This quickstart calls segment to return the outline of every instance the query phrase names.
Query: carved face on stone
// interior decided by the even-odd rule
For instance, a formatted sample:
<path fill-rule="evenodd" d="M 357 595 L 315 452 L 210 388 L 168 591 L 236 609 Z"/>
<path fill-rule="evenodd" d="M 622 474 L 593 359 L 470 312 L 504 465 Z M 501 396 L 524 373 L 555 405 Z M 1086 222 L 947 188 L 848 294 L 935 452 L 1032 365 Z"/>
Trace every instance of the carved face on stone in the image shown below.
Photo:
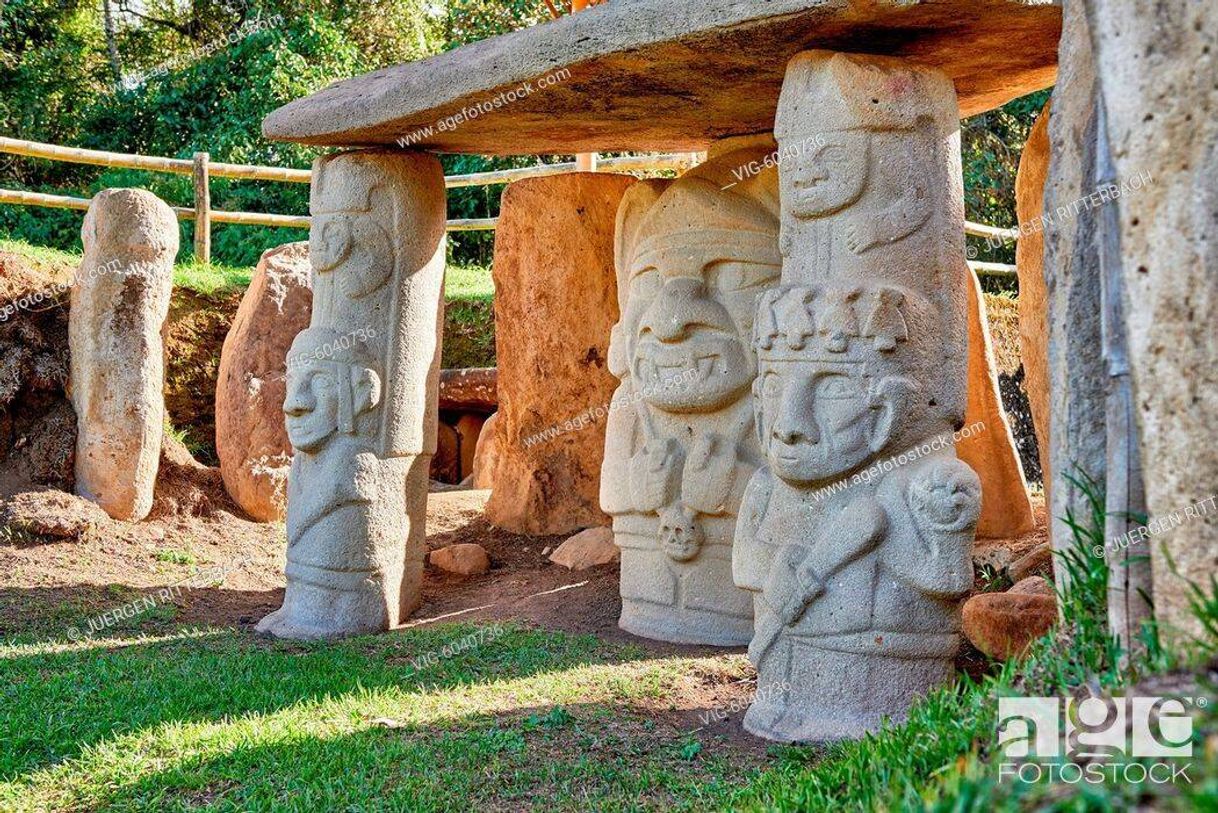
<path fill-rule="evenodd" d="M 384 285 L 393 273 L 395 259 L 392 242 L 386 230 L 369 215 L 361 214 L 337 213 L 316 216 L 317 224 L 310 230 L 310 254 L 316 274 L 334 273 L 338 285 L 346 296 L 356 299 L 367 295 Z"/>
<path fill-rule="evenodd" d="M 716 412 L 745 396 L 757 370 L 750 339 L 757 295 L 777 282 L 782 258 L 777 255 L 777 219 L 753 200 L 726 192 L 702 178 L 684 178 L 674 183 L 644 215 L 620 270 L 620 297 L 624 304 L 622 319 L 614 334 L 625 343 L 625 363 L 641 398 L 655 408 L 674 413 Z"/>
<path fill-rule="evenodd" d="M 285 400 L 283 408 L 287 433 L 293 448 L 309 453 L 316 452 L 337 432 L 356 434 L 356 419 L 371 410 L 380 400 L 380 380 L 376 372 L 358 362 L 349 347 L 341 347 L 342 338 L 332 331 L 326 331 L 311 337 L 307 332 L 299 334 L 288 357 Z"/>
<path fill-rule="evenodd" d="M 690 561 L 696 557 L 704 540 L 704 534 L 697 520 L 696 513 L 688 507 L 676 504 L 663 509 L 660 514 L 660 526 L 658 532 L 658 537 L 661 549 L 674 561 L 683 562 Z"/>
<path fill-rule="evenodd" d="M 313 452 L 320 448 L 338 429 L 340 402 L 339 387 L 346 383 L 339 380 L 333 365 L 314 362 L 305 362 L 288 369 L 287 388 L 284 405 L 286 429 L 292 446 L 302 451 Z"/>
<path fill-rule="evenodd" d="M 861 130 L 819 133 L 799 138 L 789 138 L 780 142 L 780 152 L 784 157 L 783 171 L 779 175 L 784 209 L 799 218 L 811 218 L 827 216 L 854 204 L 859 200 L 867 184 L 869 163 L 869 135 Z"/>
<path fill-rule="evenodd" d="M 892 393 L 885 390 L 878 398 L 872 396 L 865 380 L 857 376 L 858 365 L 787 362 L 764 364 L 758 382 L 760 432 L 767 459 L 775 475 L 788 482 L 803 484 L 832 480 L 858 467 L 888 442 L 898 405 Z"/>

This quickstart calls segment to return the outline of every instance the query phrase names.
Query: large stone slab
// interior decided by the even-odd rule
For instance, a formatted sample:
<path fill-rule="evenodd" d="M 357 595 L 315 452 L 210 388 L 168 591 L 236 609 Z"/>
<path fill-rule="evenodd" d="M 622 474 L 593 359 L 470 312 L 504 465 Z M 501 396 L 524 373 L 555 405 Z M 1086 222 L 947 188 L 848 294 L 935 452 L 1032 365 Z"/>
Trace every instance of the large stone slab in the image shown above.
<path fill-rule="evenodd" d="M 216 393 L 216 448 L 225 487 L 230 496 L 252 517 L 260 521 L 282 521 L 286 511 L 288 474 L 293 454 L 283 419 L 283 404 L 286 393 L 287 353 L 295 336 L 310 324 L 312 297 L 308 244 L 300 241 L 270 249 L 262 255 L 222 346 Z"/>
<path fill-rule="evenodd" d="M 1019 351 L 1025 374 L 1024 380 L 1032 418 L 1043 481 L 1048 489 L 1052 477 L 1049 447 L 1050 424 L 1048 356 L 1047 297 L 1044 269 L 1044 195 L 1049 163 L 1049 146 L 1048 127 L 1051 103 L 1047 103 L 1032 127 L 1020 158 L 1015 185 L 1016 209 L 1021 235 L 1016 247 L 1016 262 L 1018 279 Z"/>
<path fill-rule="evenodd" d="M 815 47 L 898 56 L 943 71 L 954 81 L 962 115 L 973 115 L 1054 82 L 1061 9 L 1044 0 L 784 0 L 618 0 L 541 25 L 468 45 L 422 61 L 391 67 L 338 83 L 272 112 L 262 124 L 267 138 L 330 145 L 392 144 L 405 137 L 403 145 L 449 152 L 519 154 L 633 150 L 703 150 L 716 138 L 771 131 L 786 62 L 798 52 Z"/>
<path fill-rule="evenodd" d="M 144 520 L 152 507 L 164 422 L 164 372 L 162 331 L 168 312 L 173 282 L 173 264 L 179 245 L 178 221 L 170 207 L 150 192 L 139 189 L 112 189 L 99 192 L 91 203 L 82 228 L 84 255 L 72 292 L 69 324 L 70 368 L 70 396 L 77 415 L 76 493 L 98 503 L 112 518 L 130 521 Z"/>
<path fill-rule="evenodd" d="M 1213 438 L 1218 411 L 1218 337 L 1213 320 L 1218 306 L 1218 105 L 1218 41 L 1213 4 L 1176 0 L 1162 2 L 1089 0 L 1092 35 L 1117 179 L 1124 192 L 1119 198 L 1120 246 L 1126 290 L 1127 335 L 1149 515 L 1177 526 L 1152 539 L 1154 610 L 1163 631 L 1173 643 L 1188 635 L 1204 636 L 1201 624 L 1189 609 L 1190 581 L 1210 593 L 1210 579 L 1218 568 L 1218 514 L 1210 501 L 1218 483 L 1218 447 Z"/>
<path fill-rule="evenodd" d="M 608 406 L 616 383 L 609 371 L 609 333 L 618 315 L 618 294 L 614 279 L 614 223 L 619 204 L 634 178 L 587 172 L 524 180 L 510 185 L 503 195 L 493 264 L 499 408 L 494 421 L 492 492 L 485 515 L 495 525 L 521 533 L 544 534 L 564 533 L 609 522 L 597 504 Z"/>

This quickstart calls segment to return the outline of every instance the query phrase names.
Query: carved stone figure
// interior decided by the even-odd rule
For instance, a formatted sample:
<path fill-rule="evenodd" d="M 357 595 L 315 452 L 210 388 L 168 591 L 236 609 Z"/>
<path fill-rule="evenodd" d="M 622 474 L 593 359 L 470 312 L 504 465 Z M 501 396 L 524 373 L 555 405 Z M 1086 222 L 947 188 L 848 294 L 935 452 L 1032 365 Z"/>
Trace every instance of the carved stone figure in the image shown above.
<path fill-rule="evenodd" d="M 288 485 L 287 587 L 283 606 L 260 622 L 257 630 L 286 638 L 318 638 L 384 630 L 398 623 L 419 604 L 429 463 L 436 444 L 440 295 L 443 275 L 444 193 L 442 171 L 436 158 L 416 154 L 362 151 L 321 157 L 315 164 L 311 206 L 310 256 L 313 268 L 312 325 L 297 336 L 288 355 L 287 390 L 283 408 L 294 454 Z"/>
<path fill-rule="evenodd" d="M 965 404 L 967 266 L 964 259 L 962 195 L 955 95 L 947 76 L 889 59 L 811 51 L 790 62 L 778 110 L 777 135 L 786 159 L 779 167 L 782 196 L 782 286 L 762 296 L 754 326 L 760 371 L 753 387 L 758 433 L 767 464 L 752 477 L 740 509 L 734 547 L 734 580 L 755 594 L 756 631 L 748 651 L 759 672 L 758 693 L 743 722 L 753 734 L 786 742 L 858 737 L 890 718 L 901 719 L 916 696 L 949 678 L 960 639 L 960 603 L 972 584 L 971 550 L 981 503 L 977 476 L 955 456 L 949 437 L 962 423 Z"/>
<path fill-rule="evenodd" d="M 75 463 L 76 493 L 99 504 L 114 519 L 139 522 L 150 513 L 159 463 L 164 422 L 164 374 L 162 330 L 167 316 L 172 290 L 173 264 L 179 245 L 178 225 L 172 210 L 152 193 L 137 189 L 112 189 L 99 192 L 90 204 L 82 229 L 84 256 L 71 293 L 69 325 L 70 367 L 70 396 L 78 420 Z"/>
<path fill-rule="evenodd" d="M 614 538 L 621 551 L 622 629 L 644 637 L 684 643 L 740 645 L 752 635 L 752 597 L 732 584 L 731 547 L 737 509 L 749 478 L 760 462 L 748 392 L 757 369 L 749 338 L 758 295 L 776 282 L 779 274 L 777 179 L 770 160 L 774 142 L 765 137 L 726 141 L 710 153 L 708 161 L 674 181 L 646 180 L 629 189 L 618 212 L 616 259 L 621 320 L 612 330 L 608 365 L 622 381 L 611 403 L 601 484 L 601 507 L 613 517 Z"/>

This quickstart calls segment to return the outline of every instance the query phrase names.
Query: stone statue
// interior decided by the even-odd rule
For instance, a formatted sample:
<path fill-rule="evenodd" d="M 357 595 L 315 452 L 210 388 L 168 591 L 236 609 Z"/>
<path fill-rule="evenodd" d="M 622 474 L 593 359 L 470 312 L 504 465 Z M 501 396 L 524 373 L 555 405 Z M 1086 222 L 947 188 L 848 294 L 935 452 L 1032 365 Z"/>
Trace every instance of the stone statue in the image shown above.
<path fill-rule="evenodd" d="M 757 367 L 750 340 L 757 296 L 775 283 L 779 275 L 777 177 L 759 163 L 773 151 L 773 141 L 767 137 L 727 141 L 711 152 L 708 161 L 674 181 L 644 181 L 629 189 L 618 211 L 616 259 L 621 320 L 611 331 L 609 370 L 622 381 L 611 403 L 601 484 L 601 507 L 612 516 L 615 541 L 621 548 L 621 628 L 643 637 L 685 643 L 736 645 L 747 643 L 752 633 L 752 597 L 732 584 L 731 547 L 737 509 L 749 477 L 760 463 L 749 392 Z"/>
<path fill-rule="evenodd" d="M 69 393 L 76 414 L 75 493 L 97 503 L 112 518 L 135 522 L 145 519 L 152 509 L 165 420 L 163 327 L 168 314 L 173 284 L 173 264 L 179 245 L 178 224 L 171 208 L 149 191 L 137 189 L 110 189 L 99 192 L 90 203 L 82 229 L 84 255 L 72 289 L 69 323 L 70 368 Z"/>
<path fill-rule="evenodd" d="M 949 679 L 960 640 L 960 603 L 972 585 L 971 550 L 981 501 L 978 478 L 955 454 L 949 439 L 962 422 L 965 403 L 967 266 L 964 259 L 962 194 L 955 91 L 945 75 L 887 59 L 812 51 L 789 63 L 776 123 L 780 147 L 803 144 L 781 167 L 783 284 L 761 297 L 753 331 L 760 369 L 753 388 L 758 434 L 767 464 L 752 477 L 742 503 L 734 543 L 734 581 L 755 595 L 756 631 L 748 651 L 759 672 L 758 693 L 743 722 L 752 734 L 787 742 L 857 737 L 880 726 L 884 718 L 902 719 L 916 696 Z"/>
<path fill-rule="evenodd" d="M 286 427 L 294 452 L 288 487 L 286 592 L 283 606 L 260 622 L 257 630 L 288 638 L 319 638 L 385 630 L 399 623 L 420 601 L 429 461 L 436 444 L 440 297 L 444 265 L 444 192 L 442 172 L 436 158 L 408 153 L 359 151 L 323 157 L 315 163 L 311 205 L 310 253 L 314 294 L 311 326 L 297 335 L 287 359 Z"/>

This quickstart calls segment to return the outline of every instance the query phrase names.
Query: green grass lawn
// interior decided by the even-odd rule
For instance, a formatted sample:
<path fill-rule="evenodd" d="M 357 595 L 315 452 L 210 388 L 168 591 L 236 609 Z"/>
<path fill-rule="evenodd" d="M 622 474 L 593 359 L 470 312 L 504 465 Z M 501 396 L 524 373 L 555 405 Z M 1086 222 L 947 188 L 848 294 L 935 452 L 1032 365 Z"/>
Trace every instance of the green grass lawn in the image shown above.
<path fill-rule="evenodd" d="M 675 713 L 674 700 L 689 680 L 744 681 L 752 673 L 742 655 L 665 656 L 587 636 L 507 626 L 438 625 L 331 643 L 299 644 L 268 641 L 231 629 L 191 630 L 153 613 L 111 636 L 72 642 L 65 627 L 97 612 L 68 603 L 47 614 L 8 602 L 3 616 L 17 638 L 0 652 L 0 811 L 82 810 L 371 810 L 776 810 L 1093 811 L 1218 809 L 1218 721 L 1212 701 L 1195 722 L 1191 785 L 999 783 L 995 764 L 997 699 L 1011 694 L 1064 696 L 1084 688 L 1136 694 L 1105 635 L 1106 568 L 1102 559 L 1082 554 L 1070 560 L 1075 588 L 1062 606 L 1067 622 L 1037 643 L 1027 657 L 977 681 L 965 678 L 916 702 L 908 721 L 853 742 L 824 746 L 748 748 Z M 1134 664 L 1139 681 L 1156 674 L 1199 683 L 1212 699 L 1213 641 L 1191 662 L 1155 649 Z M 1211 598 L 1202 617 L 1218 619 L 1218 603 Z"/>
<path fill-rule="evenodd" d="M 174 271 L 174 285 L 206 295 L 211 295 L 228 289 L 248 287 L 253 267 L 238 267 L 215 263 L 205 265 L 192 259 L 186 262 L 176 263 Z M 446 270 L 445 289 L 446 299 L 488 302 L 493 298 L 494 289 L 489 268 L 477 266 L 449 265 Z M 0 250 L 20 254 L 37 264 L 58 267 L 79 265 L 82 255 L 0 237 Z"/>

